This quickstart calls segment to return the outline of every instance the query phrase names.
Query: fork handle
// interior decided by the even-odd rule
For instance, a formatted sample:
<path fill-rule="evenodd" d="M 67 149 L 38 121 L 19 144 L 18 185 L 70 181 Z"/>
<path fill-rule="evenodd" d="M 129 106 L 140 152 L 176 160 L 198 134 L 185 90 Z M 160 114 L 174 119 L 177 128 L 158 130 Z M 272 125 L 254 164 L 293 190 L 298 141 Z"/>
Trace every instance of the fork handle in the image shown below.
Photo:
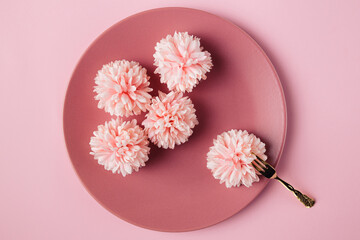
<path fill-rule="evenodd" d="M 294 193 L 294 194 L 307 208 L 311 208 L 315 203 L 315 200 L 311 198 L 297 190 L 291 185 L 280 178 L 276 176 L 275 179 L 282 183 L 287 189 Z"/>

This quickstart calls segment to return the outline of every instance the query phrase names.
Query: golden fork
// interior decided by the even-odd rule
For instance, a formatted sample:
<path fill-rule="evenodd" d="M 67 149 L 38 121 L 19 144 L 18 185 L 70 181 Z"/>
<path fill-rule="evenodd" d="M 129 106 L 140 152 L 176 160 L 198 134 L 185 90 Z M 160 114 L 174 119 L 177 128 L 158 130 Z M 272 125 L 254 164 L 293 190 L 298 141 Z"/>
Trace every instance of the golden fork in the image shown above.
<path fill-rule="evenodd" d="M 256 158 L 252 163 L 252 164 L 257 171 L 261 174 L 267 178 L 271 179 L 275 179 L 282 183 L 287 189 L 294 193 L 294 195 L 308 208 L 310 208 L 315 204 L 315 200 L 311 198 L 297 190 L 291 185 L 283 180 L 277 176 L 275 169 L 268 163 L 264 161 L 254 154 Z"/>

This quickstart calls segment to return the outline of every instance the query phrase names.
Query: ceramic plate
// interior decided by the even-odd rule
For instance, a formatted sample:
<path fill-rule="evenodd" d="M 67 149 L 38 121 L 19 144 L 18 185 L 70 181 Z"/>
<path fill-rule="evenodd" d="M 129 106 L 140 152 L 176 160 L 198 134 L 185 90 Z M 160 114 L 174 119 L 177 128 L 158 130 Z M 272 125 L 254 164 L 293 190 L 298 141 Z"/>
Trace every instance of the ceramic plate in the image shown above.
<path fill-rule="evenodd" d="M 127 18 L 110 27 L 94 41 L 81 58 L 73 73 L 67 91 L 64 108 L 64 134 L 69 155 L 76 172 L 88 192 L 105 208 L 122 219 L 142 227 L 162 231 L 188 231 L 202 228 L 215 224 L 228 218 L 238 212 L 251 202 L 264 188 L 268 181 L 263 178 L 250 188 L 242 187 L 228 189 L 212 177 L 211 173 L 206 167 L 206 155 L 215 137 L 222 132 L 232 129 L 245 129 L 257 135 L 266 143 L 269 161 L 276 166 L 283 148 L 286 131 L 286 108 L 281 84 L 273 66 L 263 51 L 251 37 L 236 25 L 217 16 L 198 10 L 182 8 L 163 8 L 146 11 Z M 112 118 L 111 116 L 98 108 L 93 93 L 94 77 L 103 64 L 116 60 L 124 59 L 137 61 L 147 69 L 151 79 L 152 95 L 156 95 L 158 90 L 167 91 L 166 86 L 159 82 L 159 76 L 154 74 L 153 57 L 155 44 L 162 38 L 176 31 L 186 31 L 201 38 L 201 43 L 205 49 L 211 53 L 214 66 L 207 79 L 199 84 L 188 96 L 193 100 L 200 124 L 194 128 L 194 132 L 187 143 L 178 146 L 173 150 L 163 150 L 151 144 L 151 154 L 146 166 L 138 172 L 125 177 L 104 170 L 90 154 L 89 140 L 97 126 Z M 143 120 L 143 114 L 136 119 Z"/>

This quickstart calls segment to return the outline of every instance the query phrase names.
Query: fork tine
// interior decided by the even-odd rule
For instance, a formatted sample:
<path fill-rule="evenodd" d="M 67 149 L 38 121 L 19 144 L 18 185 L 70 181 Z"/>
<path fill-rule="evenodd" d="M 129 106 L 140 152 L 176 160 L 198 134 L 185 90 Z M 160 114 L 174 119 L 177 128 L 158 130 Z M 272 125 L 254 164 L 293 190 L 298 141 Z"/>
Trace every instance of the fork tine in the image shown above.
<path fill-rule="evenodd" d="M 258 166 L 260 165 L 256 162 L 258 161 L 253 160 L 252 164 L 255 169 L 260 173 L 263 173 L 264 171 L 263 167 L 262 169 L 261 166 Z"/>
<path fill-rule="evenodd" d="M 261 166 L 262 165 L 260 161 L 258 159 L 256 155 L 255 154 L 256 158 L 252 161 L 255 162 L 257 164 Z"/>
<path fill-rule="evenodd" d="M 257 156 L 256 157 L 256 161 L 264 170 L 265 171 L 270 171 L 270 170 L 275 172 L 275 169 L 268 163 Z"/>
<path fill-rule="evenodd" d="M 256 158 L 256 160 L 255 158 L 252 162 L 254 166 L 255 163 L 259 169 L 260 168 L 263 172 L 264 171 L 266 170 L 266 166 Z"/>
<path fill-rule="evenodd" d="M 267 167 L 266 162 L 256 155 L 254 154 L 256 157 L 256 159 L 255 159 L 257 163 L 265 167 Z"/>
<path fill-rule="evenodd" d="M 267 178 L 274 178 L 278 175 L 276 175 L 276 170 L 268 163 L 263 160 L 255 154 L 254 154 L 256 157 L 257 158 L 253 160 L 253 166 L 255 166 L 255 162 L 262 170 L 262 172 L 259 171 L 259 173 L 260 173 Z"/>
<path fill-rule="evenodd" d="M 274 167 L 267 162 L 263 160 L 257 156 L 256 157 L 259 162 L 261 162 L 261 163 L 265 168 L 269 168 L 275 170 Z"/>

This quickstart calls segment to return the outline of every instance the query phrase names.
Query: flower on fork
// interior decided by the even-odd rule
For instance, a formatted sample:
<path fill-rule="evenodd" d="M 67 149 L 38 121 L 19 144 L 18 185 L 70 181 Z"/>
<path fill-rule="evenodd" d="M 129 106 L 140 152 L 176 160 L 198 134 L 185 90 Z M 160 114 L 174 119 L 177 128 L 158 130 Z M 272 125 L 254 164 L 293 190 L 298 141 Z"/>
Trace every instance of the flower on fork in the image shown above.
<path fill-rule="evenodd" d="M 213 175 L 216 179 L 220 179 L 220 183 L 225 183 L 227 188 L 243 185 L 250 187 L 253 182 L 258 182 L 259 180 L 255 169 L 251 163 L 257 156 L 265 161 L 267 157 L 265 154 L 265 144 L 258 138 L 254 134 L 250 134 L 246 131 L 238 130 L 230 130 L 219 135 L 214 139 L 214 143 L 207 155 L 207 168 L 210 169 Z"/>

